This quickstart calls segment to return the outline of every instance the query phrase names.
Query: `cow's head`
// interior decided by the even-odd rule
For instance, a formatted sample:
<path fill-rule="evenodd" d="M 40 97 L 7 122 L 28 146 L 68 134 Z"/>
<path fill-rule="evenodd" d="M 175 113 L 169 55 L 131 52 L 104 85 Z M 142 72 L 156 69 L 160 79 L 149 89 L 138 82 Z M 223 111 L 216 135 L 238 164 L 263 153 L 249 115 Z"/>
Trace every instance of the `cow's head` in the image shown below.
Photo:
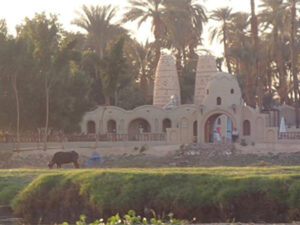
<path fill-rule="evenodd" d="M 52 159 L 48 164 L 48 167 L 51 169 L 55 163 L 54 163 Z"/>

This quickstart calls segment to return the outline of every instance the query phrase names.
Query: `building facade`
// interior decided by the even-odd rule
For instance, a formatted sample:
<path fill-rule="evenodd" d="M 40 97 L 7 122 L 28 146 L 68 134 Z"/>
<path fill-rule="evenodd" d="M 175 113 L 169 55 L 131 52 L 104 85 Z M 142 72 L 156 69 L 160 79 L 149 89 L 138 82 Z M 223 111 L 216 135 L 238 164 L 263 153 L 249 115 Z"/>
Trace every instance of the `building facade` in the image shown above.
<path fill-rule="evenodd" d="M 96 134 L 100 136 L 105 136 L 107 140 L 116 141 L 159 141 L 169 144 L 184 144 L 194 142 L 202 142 L 231 141 L 232 130 L 236 129 L 239 134 L 239 140 L 243 140 L 247 143 L 273 143 L 277 141 L 277 136 L 278 132 L 276 127 L 269 127 L 266 114 L 261 114 L 254 109 L 245 105 L 242 97 L 240 88 L 235 76 L 227 73 L 217 72 L 215 58 L 210 55 L 200 56 L 198 61 L 195 85 L 194 104 L 188 104 L 182 105 L 180 99 L 180 87 L 174 59 L 171 55 L 162 55 L 158 64 L 155 75 L 153 105 L 147 105 L 138 107 L 132 110 L 125 110 L 121 108 L 113 106 L 98 106 L 95 110 L 86 113 L 83 117 L 81 124 L 81 129 L 84 134 Z"/>

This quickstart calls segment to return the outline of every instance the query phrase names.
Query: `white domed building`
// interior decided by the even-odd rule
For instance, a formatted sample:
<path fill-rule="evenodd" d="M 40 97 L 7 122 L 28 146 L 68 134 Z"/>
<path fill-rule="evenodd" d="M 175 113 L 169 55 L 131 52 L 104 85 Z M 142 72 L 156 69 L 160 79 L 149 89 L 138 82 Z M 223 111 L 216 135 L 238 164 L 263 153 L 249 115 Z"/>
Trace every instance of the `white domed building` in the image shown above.
<path fill-rule="evenodd" d="M 267 115 L 258 113 L 255 109 L 245 105 L 242 97 L 239 85 L 235 76 L 222 72 L 217 72 L 215 58 L 210 55 L 200 56 L 198 62 L 196 76 L 195 87 L 194 104 L 180 105 L 180 88 L 174 57 L 167 55 L 162 55 L 158 64 L 155 77 L 153 105 L 147 105 L 138 107 L 132 110 L 126 110 L 113 106 L 98 106 L 98 108 L 85 114 L 81 123 L 81 128 L 83 133 L 92 135 L 96 134 L 101 140 L 114 141 L 129 141 L 158 142 L 164 144 L 184 144 L 194 142 L 213 142 L 217 140 L 231 141 L 232 132 L 235 128 L 239 134 L 239 139 L 249 143 L 272 143 L 277 141 L 277 127 L 266 127 Z"/>

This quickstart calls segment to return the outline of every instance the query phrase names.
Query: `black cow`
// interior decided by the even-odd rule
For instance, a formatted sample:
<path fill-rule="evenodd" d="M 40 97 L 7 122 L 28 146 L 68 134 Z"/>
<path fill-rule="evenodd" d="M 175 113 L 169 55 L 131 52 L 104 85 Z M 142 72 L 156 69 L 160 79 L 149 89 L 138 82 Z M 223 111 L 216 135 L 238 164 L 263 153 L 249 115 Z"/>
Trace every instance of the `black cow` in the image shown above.
<path fill-rule="evenodd" d="M 78 163 L 79 156 L 77 152 L 73 151 L 69 152 L 56 152 L 52 158 L 52 160 L 48 163 L 48 167 L 51 168 L 52 168 L 53 165 L 56 164 L 57 168 L 61 168 L 61 165 L 67 163 L 73 163 L 73 164 L 75 168 L 79 168 L 79 161 Z"/>

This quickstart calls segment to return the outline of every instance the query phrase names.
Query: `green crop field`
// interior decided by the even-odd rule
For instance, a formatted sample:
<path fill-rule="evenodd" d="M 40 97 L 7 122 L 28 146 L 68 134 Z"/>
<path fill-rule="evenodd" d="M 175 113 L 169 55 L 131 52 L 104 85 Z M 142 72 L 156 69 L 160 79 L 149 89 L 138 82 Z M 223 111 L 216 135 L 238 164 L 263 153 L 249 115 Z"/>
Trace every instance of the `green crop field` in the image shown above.
<path fill-rule="evenodd" d="M 68 220 L 75 221 L 82 212 L 92 219 L 102 217 L 106 218 L 117 213 L 124 214 L 133 209 L 138 213 L 144 215 L 151 209 L 161 215 L 173 212 L 177 218 L 190 219 L 196 216 L 198 221 L 223 221 L 234 218 L 244 222 L 261 220 L 271 222 L 281 222 L 299 220 L 300 208 L 300 166 L 292 167 L 226 167 L 204 168 L 170 168 L 148 169 L 70 169 L 52 170 L 22 169 L 0 170 L 0 204 L 11 204 L 16 214 L 31 222 L 36 222 L 43 218 L 43 222 L 60 222 Z M 262 210 L 266 213 L 266 218 L 258 212 Z"/>

